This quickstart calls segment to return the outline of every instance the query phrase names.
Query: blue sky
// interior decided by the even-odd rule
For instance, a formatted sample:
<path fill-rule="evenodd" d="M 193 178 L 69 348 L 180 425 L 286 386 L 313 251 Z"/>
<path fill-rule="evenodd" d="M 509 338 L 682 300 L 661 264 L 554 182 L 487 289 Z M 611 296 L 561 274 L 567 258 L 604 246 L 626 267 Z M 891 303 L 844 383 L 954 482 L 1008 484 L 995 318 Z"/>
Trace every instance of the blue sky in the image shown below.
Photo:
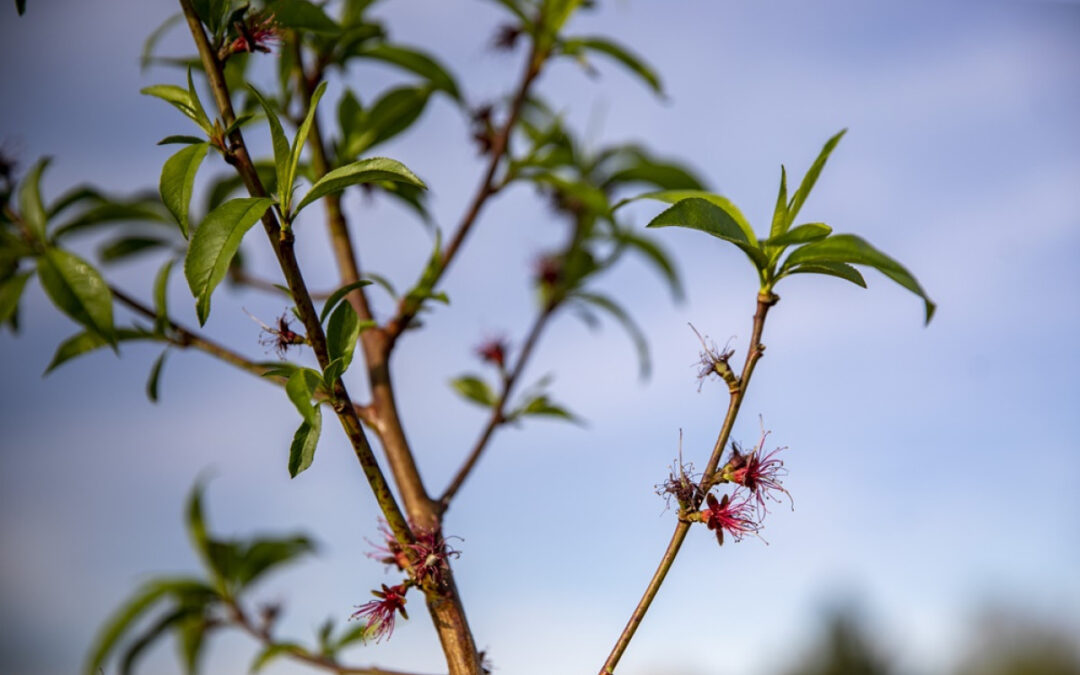
<path fill-rule="evenodd" d="M 617 2 L 574 20 L 570 32 L 612 35 L 648 57 L 663 76 L 669 100 L 660 102 L 631 77 L 602 61 L 595 79 L 568 62 L 550 68 L 538 86 L 594 144 L 633 140 L 688 162 L 760 226 L 770 213 L 781 163 L 800 174 L 835 130 L 849 129 L 801 216 L 862 235 L 909 266 L 940 307 L 925 329 L 918 299 L 871 271 L 867 291 L 824 277 L 786 280 L 766 331 L 767 354 L 759 366 L 734 438 L 756 441 L 760 415 L 785 453 L 796 510 L 776 509 L 763 535 L 719 550 L 709 534 L 694 532 L 619 671 L 628 675 L 766 673 L 792 661 L 820 623 L 820 608 L 838 596 L 858 598 L 909 672 L 938 672 L 962 649 L 972 613 L 995 602 L 1080 630 L 1080 454 L 1077 449 L 1080 208 L 1080 7 L 1066 3 Z M 196 569 L 179 521 L 183 497 L 200 471 L 212 469 L 208 508 L 214 525 L 225 532 L 309 530 L 323 545 L 319 556 L 268 581 L 263 596 L 287 603 L 286 631 L 306 639 L 327 614 L 342 620 L 385 576 L 365 555 L 377 513 L 346 442 L 334 429 L 325 434 L 312 470 L 290 481 L 284 463 L 297 416 L 280 391 L 195 353 L 173 353 L 165 367 L 162 403 L 151 406 L 141 391 L 156 350 L 137 346 L 82 358 L 41 379 L 56 344 L 76 328 L 51 308 L 36 285 L 26 295 L 21 336 L 0 335 L 5 387 L 0 415 L 0 670 L 30 675 L 75 671 L 99 621 L 150 573 Z M 587 428 L 540 422 L 502 432 L 447 518 L 446 530 L 463 538 L 456 570 L 478 640 L 504 674 L 596 671 L 662 553 L 673 521 L 652 491 L 679 449 L 702 465 L 719 427 L 727 392 L 693 380 L 698 344 L 686 322 L 743 351 L 753 310 L 754 275 L 740 254 L 688 231 L 658 233 L 680 261 L 689 299 L 678 306 L 647 267 L 630 260 L 600 282 L 643 324 L 653 350 L 654 376 L 639 383 L 630 342 L 611 324 L 594 333 L 567 315 L 556 321 L 528 374 L 556 373 L 552 395 L 589 420 Z M 174 9 L 169 2 L 31 2 L 21 20 L 7 7 L 0 22 L 0 133 L 28 165 L 40 154 L 56 156 L 44 182 L 47 196 L 88 180 L 117 193 L 152 186 L 169 151 L 153 144 L 164 135 L 186 132 L 185 119 L 137 90 L 150 83 L 178 81 L 177 71 L 138 71 L 141 39 Z M 404 338 L 395 362 L 403 414 L 431 490 L 442 488 L 484 422 L 482 413 L 456 400 L 444 382 L 475 365 L 470 349 L 486 335 L 502 333 L 519 342 L 534 310 L 526 269 L 538 251 L 562 238 L 562 227 L 528 188 L 501 195 L 486 211 L 444 286 L 453 304 L 432 314 L 425 330 Z M 491 100 L 511 87 L 523 56 L 492 53 L 485 42 L 501 19 L 493 3 L 397 1 L 376 5 L 398 40 L 436 52 L 458 75 L 471 102 Z M 457 220 L 482 170 L 461 118 L 446 101 L 436 101 L 416 128 L 383 149 L 427 180 L 437 223 L 448 229 Z M 414 278 L 430 248 L 428 234 L 407 212 L 348 198 L 364 264 L 404 285 Z M 206 331 L 255 358 L 264 358 L 255 325 L 240 309 L 271 318 L 284 309 L 278 299 L 248 291 L 219 294 Z M 423 611 L 387 643 L 358 650 L 353 660 L 438 673 L 442 661 Z M 312 287 L 336 285 L 327 243 L 314 216 L 298 243 Z M 206 672 L 242 672 L 255 648 L 241 637 L 225 636 L 214 643 Z M 402 76 L 375 66 L 351 69 L 347 80 L 366 100 Z M 108 278 L 146 298 L 155 260 L 109 269 Z M 175 278 L 170 303 L 192 325 L 194 302 Z M 268 249 L 253 235 L 244 248 L 261 269 L 271 271 Z M 154 653 L 148 672 L 170 673 L 172 652 Z M 182 30 L 165 41 L 167 52 L 185 53 Z M 630 215 L 643 226 L 656 209 L 642 204 Z M 270 673 L 307 672 L 283 663 Z M 266 151 L 266 133 L 247 134 Z"/>

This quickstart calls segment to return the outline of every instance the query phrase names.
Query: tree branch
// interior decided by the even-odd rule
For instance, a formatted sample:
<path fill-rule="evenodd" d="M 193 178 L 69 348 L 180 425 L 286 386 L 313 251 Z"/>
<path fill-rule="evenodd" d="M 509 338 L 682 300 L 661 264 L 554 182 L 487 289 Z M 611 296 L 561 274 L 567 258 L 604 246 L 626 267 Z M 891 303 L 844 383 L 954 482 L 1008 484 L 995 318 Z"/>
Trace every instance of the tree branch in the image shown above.
<path fill-rule="evenodd" d="M 554 312 L 555 306 L 546 306 L 536 319 L 520 352 L 514 367 L 504 380 L 502 392 L 487 423 L 466 459 L 439 499 L 440 512 L 445 512 L 449 507 L 451 501 L 470 474 L 485 449 L 495 430 L 505 422 L 505 408 L 543 329 Z"/>
<path fill-rule="evenodd" d="M 404 542 L 412 542 L 412 532 L 393 495 L 367 440 L 356 411 L 340 378 L 333 383 L 333 406 L 387 521 L 397 538 Z M 325 335 L 295 256 L 292 232 L 281 228 L 272 209 L 268 209 L 261 220 L 296 304 L 306 330 L 308 340 L 322 368 L 330 364 Z M 203 66 L 218 108 L 226 127 L 235 123 L 235 115 L 219 61 L 190 0 L 179 0 L 191 33 L 198 49 Z M 230 151 L 228 158 L 241 176 L 250 194 L 261 198 L 267 194 L 247 151 L 241 131 L 237 128 L 229 135 Z"/>
<path fill-rule="evenodd" d="M 510 138 L 532 84 L 539 75 L 548 56 L 548 52 L 538 52 L 535 41 L 531 48 L 522 79 L 509 107 L 506 121 L 492 140 L 489 163 L 480 185 L 453 236 L 444 249 L 441 257 L 440 266 L 433 283 L 437 283 L 453 260 L 488 199 L 503 187 L 494 180 L 501 161 L 508 149 Z M 388 349 L 392 349 L 398 337 L 409 326 L 419 308 L 419 303 L 403 298 L 393 319 L 388 322 L 386 330 L 389 338 Z"/>
<path fill-rule="evenodd" d="M 708 463 L 703 472 L 700 484 L 700 494 L 704 495 L 713 485 L 712 479 L 728 441 L 756 363 L 762 357 L 765 347 L 760 342 L 766 316 L 769 310 L 780 298 L 773 293 L 759 293 L 750 344 L 739 381 L 739 387 L 731 389 L 728 409 Z M 677 525 L 662 558 L 643 595 L 600 671 L 600 675 L 613 675 L 616 667 L 664 581 L 690 528 L 690 523 L 680 520 Z M 696 509 L 700 506 L 700 498 L 697 503 L 691 506 Z"/>

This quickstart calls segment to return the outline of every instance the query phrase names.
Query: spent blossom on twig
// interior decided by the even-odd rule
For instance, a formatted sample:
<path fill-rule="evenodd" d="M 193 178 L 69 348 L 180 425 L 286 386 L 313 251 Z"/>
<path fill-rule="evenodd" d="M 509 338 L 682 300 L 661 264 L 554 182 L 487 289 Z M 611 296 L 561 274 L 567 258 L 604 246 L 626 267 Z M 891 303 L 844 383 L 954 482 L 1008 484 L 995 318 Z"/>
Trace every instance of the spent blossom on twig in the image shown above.
<path fill-rule="evenodd" d="M 389 638 L 395 626 L 396 616 L 399 612 L 404 619 L 408 619 L 405 607 L 406 600 L 405 595 L 409 586 L 407 582 L 392 587 L 382 584 L 382 590 L 373 590 L 372 594 L 377 598 L 362 605 L 357 606 L 357 611 L 351 615 L 350 619 L 362 619 L 365 623 L 365 631 L 366 639 L 373 639 L 377 642 L 381 641 L 384 637 Z"/>
<path fill-rule="evenodd" d="M 788 474 L 782 461 L 775 456 L 786 448 L 780 447 L 764 454 L 763 447 L 769 432 L 764 432 L 761 440 L 757 447 L 748 453 L 743 453 L 737 443 L 733 442 L 731 457 L 720 472 L 721 479 L 746 488 L 750 491 L 761 515 L 767 512 L 766 503 L 767 498 L 777 502 L 781 501 L 776 493 L 782 493 L 788 497 L 793 509 L 793 500 L 790 494 L 782 485 L 782 478 Z"/>
<path fill-rule="evenodd" d="M 735 389 L 738 385 L 738 378 L 729 365 L 729 360 L 735 351 L 727 346 L 722 350 L 718 349 L 715 343 L 707 343 L 706 338 L 690 323 L 691 328 L 701 343 L 703 350 L 699 355 L 699 369 L 697 377 L 699 381 L 699 392 L 704 381 L 713 374 L 718 375 L 727 383 L 730 389 Z"/>
<path fill-rule="evenodd" d="M 754 511 L 752 503 L 748 498 L 736 496 L 733 498 L 726 494 L 719 500 L 711 493 L 706 496 L 706 508 L 700 512 L 701 520 L 707 525 L 708 529 L 715 531 L 719 545 L 723 545 L 725 530 L 738 542 L 745 534 L 757 534 L 760 529 L 760 523 L 754 519 Z"/>

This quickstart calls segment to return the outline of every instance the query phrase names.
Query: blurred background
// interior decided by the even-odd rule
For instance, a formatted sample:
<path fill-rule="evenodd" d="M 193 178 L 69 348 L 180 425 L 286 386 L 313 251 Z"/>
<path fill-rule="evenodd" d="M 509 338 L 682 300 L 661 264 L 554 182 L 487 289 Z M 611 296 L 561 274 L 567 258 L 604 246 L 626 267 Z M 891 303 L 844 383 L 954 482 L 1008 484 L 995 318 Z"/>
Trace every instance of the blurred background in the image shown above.
<path fill-rule="evenodd" d="M 598 57 L 595 78 L 565 59 L 544 74 L 538 88 L 592 146 L 631 140 L 689 164 L 766 230 L 781 165 L 801 176 L 829 135 L 850 128 L 800 215 L 862 236 L 906 264 L 940 306 L 926 329 L 919 300 L 871 270 L 868 291 L 823 276 L 785 280 L 765 334 L 767 346 L 732 438 L 754 444 L 765 425 L 786 462 L 795 509 L 774 508 L 762 536 L 719 548 L 710 533 L 694 531 L 618 672 L 633 675 L 889 673 L 1077 673 L 1080 629 L 1080 395 L 1080 265 L 1080 4 L 1052 2 L 609 2 L 574 19 L 568 32 L 613 36 L 646 57 L 662 75 L 668 97 L 660 100 L 624 71 Z M 101 621 L 151 574 L 197 570 L 181 523 L 182 500 L 197 476 L 208 469 L 210 527 L 224 533 L 307 531 L 321 543 L 319 555 L 270 578 L 259 595 L 285 605 L 283 633 L 307 640 L 327 616 L 343 621 L 388 576 L 365 553 L 376 534 L 376 507 L 342 435 L 329 423 L 312 469 L 290 481 L 285 462 L 297 415 L 281 391 L 197 353 L 174 352 L 163 369 L 160 404 L 149 404 L 142 391 L 156 348 L 137 344 L 80 358 L 41 378 L 58 342 L 77 330 L 34 285 L 24 298 L 20 335 L 0 334 L 0 672 L 30 675 L 76 672 Z M 680 263 L 688 299 L 677 305 L 653 271 L 634 259 L 623 263 L 599 284 L 628 308 L 647 333 L 654 362 L 651 380 L 639 381 L 631 341 L 613 324 L 594 332 L 567 314 L 554 322 L 525 379 L 555 373 L 552 396 L 588 421 L 586 427 L 539 421 L 501 432 L 448 515 L 446 531 L 459 537 L 458 581 L 478 640 L 499 674 L 595 673 L 639 597 L 670 535 L 673 515 L 653 492 L 680 450 L 700 467 L 709 453 L 727 403 L 726 387 L 694 380 L 699 345 L 687 322 L 743 355 L 754 307 L 755 276 L 739 252 L 693 232 L 665 230 L 658 234 Z M 25 17 L 0 9 L 0 139 L 23 171 L 43 154 L 56 157 L 43 182 L 46 199 L 87 180 L 114 194 L 154 187 L 171 148 L 154 146 L 161 137 L 190 130 L 185 119 L 138 88 L 183 77 L 176 69 L 138 67 L 143 39 L 176 9 L 172 2 L 31 0 Z M 564 226 L 531 189 L 517 187 L 490 204 L 443 285 L 452 302 L 427 316 L 426 329 L 405 335 L 395 359 L 400 405 L 430 489 L 445 486 L 485 421 L 484 412 L 457 399 L 445 382 L 480 367 L 472 351 L 484 338 L 503 335 L 519 346 L 536 305 L 529 277 L 535 256 L 564 237 Z M 495 3 L 394 0 L 373 6 L 396 40 L 434 52 L 457 74 L 470 104 L 495 101 L 512 87 L 525 54 L 490 48 L 503 16 Z M 484 166 L 470 142 L 468 120 L 445 99 L 435 99 L 414 128 L 379 151 L 406 163 L 430 185 L 433 220 L 446 231 L 459 219 Z M 430 232 L 406 209 L 355 192 L 346 200 L 364 266 L 408 287 L 430 251 Z M 206 331 L 255 359 L 269 358 L 245 309 L 267 321 L 286 309 L 280 298 L 249 289 L 219 292 Z M 435 674 L 445 667 L 425 613 L 418 610 L 386 643 L 358 648 L 348 660 Z M 298 246 L 311 287 L 333 289 L 337 276 L 315 212 Z M 243 636 L 226 633 L 212 642 L 205 673 L 244 673 L 257 647 Z M 107 269 L 108 279 L 146 300 L 159 260 L 151 257 Z M 366 100 L 404 76 L 373 63 L 350 69 L 345 78 Z M 169 304 L 186 324 L 194 324 L 194 302 L 175 274 Z M 254 235 L 242 249 L 254 269 L 272 273 L 269 249 Z M 163 643 L 147 659 L 144 672 L 176 673 L 172 649 Z M 162 41 L 163 54 L 191 53 L 179 27 Z M 658 209 L 640 204 L 631 216 L 643 226 Z M 257 148 L 269 152 L 264 127 L 247 132 Z M 282 661 L 266 673 L 312 672 Z M 207 161 L 202 181 L 228 167 Z"/>

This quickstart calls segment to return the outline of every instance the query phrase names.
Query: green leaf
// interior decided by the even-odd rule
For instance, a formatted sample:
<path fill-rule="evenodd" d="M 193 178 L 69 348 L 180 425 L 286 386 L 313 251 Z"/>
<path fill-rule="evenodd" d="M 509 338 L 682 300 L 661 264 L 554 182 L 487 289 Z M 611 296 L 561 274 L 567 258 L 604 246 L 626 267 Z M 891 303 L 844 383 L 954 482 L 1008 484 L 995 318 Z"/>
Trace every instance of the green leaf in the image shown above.
<path fill-rule="evenodd" d="M 681 189 L 677 190 L 665 190 L 647 193 L 619 202 L 614 208 L 618 208 L 626 203 L 642 199 L 649 199 L 671 204 L 675 204 L 683 200 L 695 198 L 704 200 L 724 211 L 728 219 L 734 222 L 744 234 L 747 241 L 755 245 L 757 244 L 757 239 L 753 229 L 749 222 L 737 207 L 727 198 L 717 194 L 701 190 Z"/>
<path fill-rule="evenodd" d="M 781 179 L 774 211 L 770 232 L 770 237 L 776 237 L 782 235 L 787 226 L 787 203 L 788 199 L 787 194 L 786 168 L 781 164 Z"/>
<path fill-rule="evenodd" d="M 54 201 L 47 209 L 47 215 L 48 219 L 52 219 L 65 209 L 84 201 L 88 200 L 98 202 L 105 201 L 105 197 L 96 189 L 87 185 L 79 185 L 67 191 Z"/>
<path fill-rule="evenodd" d="M 361 49 L 353 55 L 362 58 L 370 58 L 392 64 L 421 76 L 428 80 L 434 88 L 445 92 L 455 100 L 461 102 L 460 92 L 453 76 L 440 64 L 430 56 L 418 50 L 382 43 Z"/>
<path fill-rule="evenodd" d="M 309 106 L 305 118 L 299 127 L 291 148 L 286 184 L 289 188 L 290 193 L 297 174 L 297 169 L 302 151 L 310 131 L 316 112 L 317 106 L 326 89 L 327 83 L 325 79 L 316 89 L 311 97 Z M 284 199 L 283 210 L 288 213 L 291 202 L 290 196 Z"/>
<path fill-rule="evenodd" d="M 199 168 L 209 149 L 208 142 L 185 147 L 169 158 L 163 166 L 159 184 L 159 188 L 162 199 L 167 208 L 176 220 L 185 239 L 189 236 L 189 222 L 188 217 L 194 181 Z"/>
<path fill-rule="evenodd" d="M 714 201 L 695 197 L 681 200 L 671 207 L 654 218 L 646 227 L 658 227 L 675 226 L 698 230 L 734 244 L 744 251 L 759 270 L 768 268 L 769 262 L 763 251 L 757 247 L 756 242 L 749 240 L 743 227 L 740 222 L 737 209 L 718 206 Z"/>
<path fill-rule="evenodd" d="M 170 135 L 163 138 L 155 144 L 160 146 L 172 144 L 198 144 L 207 142 L 203 138 L 189 135 Z"/>
<path fill-rule="evenodd" d="M 38 260 L 38 276 L 45 291 L 56 306 L 70 317 L 91 331 L 97 333 L 109 344 L 115 346 L 116 335 L 113 323 L 112 293 L 102 276 L 86 261 L 64 250 L 49 248 Z"/>
<path fill-rule="evenodd" d="M 324 322 L 327 316 L 341 300 L 342 300 L 351 292 L 356 289 L 372 284 L 374 282 L 367 280 L 358 280 L 358 281 L 343 285 L 334 291 L 327 299 L 324 304 L 320 313 L 320 323 Z"/>
<path fill-rule="evenodd" d="M 860 272 L 855 268 L 845 263 L 839 262 L 820 262 L 818 263 L 807 263 L 795 266 L 787 270 L 783 276 L 790 276 L 791 274 L 802 273 L 819 274 L 833 276 L 849 281 L 866 289 L 866 283 Z"/>
<path fill-rule="evenodd" d="M 186 607 L 180 607 L 169 612 L 162 616 L 130 643 L 124 654 L 120 660 L 119 671 L 121 675 L 133 675 L 135 671 L 135 666 L 142 654 L 160 637 L 169 629 L 180 624 L 183 619 L 198 610 Z"/>
<path fill-rule="evenodd" d="M 784 232 L 791 225 L 808 196 L 831 153 L 847 130 L 843 129 L 828 140 L 804 177 L 795 193 L 791 196 L 791 200 L 787 207 L 784 222 Z"/>
<path fill-rule="evenodd" d="M 315 407 L 313 421 L 303 421 L 294 435 L 290 448 L 288 467 L 290 477 L 294 478 L 311 466 L 321 430 L 321 424 L 322 418 L 321 409 Z"/>
<path fill-rule="evenodd" d="M 212 544 L 206 523 L 202 503 L 202 498 L 204 490 L 204 484 L 201 478 L 194 485 L 189 495 L 186 507 L 185 520 L 186 527 L 193 547 L 202 560 L 208 571 L 216 577 L 219 576 L 219 569 L 214 563 L 214 559 L 211 552 Z"/>
<path fill-rule="evenodd" d="M 878 250 L 858 236 L 849 234 L 840 234 L 831 236 L 821 241 L 808 244 L 794 250 L 783 263 L 781 274 L 799 265 L 827 263 L 842 263 L 866 265 L 876 269 L 900 285 L 922 298 L 925 306 L 925 324 L 930 322 L 936 307 L 910 272 L 895 260 Z"/>
<path fill-rule="evenodd" d="M 456 378 L 450 382 L 451 386 L 461 395 L 468 400 L 486 407 L 491 407 L 495 405 L 498 399 L 489 385 L 477 376 L 470 375 L 467 375 Z"/>
<path fill-rule="evenodd" d="M 307 654 L 306 650 L 300 645 L 295 643 L 288 642 L 284 643 L 274 643 L 269 645 L 264 648 L 257 654 L 250 667 L 250 673 L 256 673 L 260 671 L 273 660 L 279 656 L 286 654 Z"/>
<path fill-rule="evenodd" d="M 572 55 L 581 55 L 582 49 L 597 52 L 613 58 L 639 77 L 658 95 L 663 95 L 663 89 L 658 73 L 637 55 L 616 42 L 600 37 L 591 36 L 567 39 L 563 44 L 564 51 Z"/>
<path fill-rule="evenodd" d="M 638 236 L 630 232 L 620 232 L 616 235 L 617 241 L 633 249 L 644 256 L 646 260 L 652 263 L 667 281 L 675 299 L 680 300 L 684 297 L 684 293 L 677 269 L 668 254 L 660 245 L 648 238 Z"/>
<path fill-rule="evenodd" d="M 67 361 L 94 350 L 111 345 L 104 338 L 93 332 L 83 331 L 63 341 L 58 347 L 51 361 L 42 375 L 46 375 Z M 119 329 L 116 334 L 119 342 L 137 340 L 151 340 L 158 339 L 152 334 L 138 329 Z"/>
<path fill-rule="evenodd" d="M 163 599 L 171 595 L 178 596 L 195 592 L 213 594 L 213 590 L 197 579 L 178 578 L 180 579 L 158 579 L 145 584 L 107 620 L 93 643 L 88 659 L 83 671 L 87 675 L 99 675 L 109 654 L 130 627 L 150 609 Z"/>
<path fill-rule="evenodd" d="M 162 238 L 138 236 L 122 236 L 105 243 L 99 250 L 99 256 L 104 263 L 112 263 L 124 260 L 139 254 L 170 246 L 171 242 Z"/>
<path fill-rule="evenodd" d="M 207 216 L 192 237 L 185 261 L 184 271 L 193 294 L 197 301 L 197 313 L 201 325 L 205 324 L 209 314 L 211 296 L 215 288 L 225 277 L 231 260 L 236 253 L 245 234 L 264 214 L 273 201 L 268 198 L 238 198 L 229 201 L 218 207 Z"/>
<path fill-rule="evenodd" d="M 311 400 L 322 382 L 322 376 L 316 371 L 306 368 L 298 368 L 290 375 L 286 385 L 286 393 L 304 420 L 314 425 L 318 412 L 318 407 L 312 404 Z"/>
<path fill-rule="evenodd" d="M 168 281 L 173 267 L 176 261 L 174 259 L 170 259 L 163 264 L 156 275 L 153 290 L 155 312 L 156 316 L 155 321 L 155 333 L 163 335 L 169 324 L 167 302 L 167 295 Z"/>
<path fill-rule="evenodd" d="M 157 44 L 166 32 L 174 25 L 182 21 L 184 17 L 182 12 L 178 12 L 171 15 L 156 28 L 150 34 L 144 42 L 140 58 L 140 68 L 144 73 L 153 61 L 153 54 Z"/>
<path fill-rule="evenodd" d="M 314 552 L 315 548 L 314 544 L 307 536 L 297 535 L 290 537 L 257 539 L 243 550 L 236 574 L 236 582 L 242 587 L 250 585 L 267 572 L 278 566 L 292 561 L 301 555 Z"/>
<path fill-rule="evenodd" d="M 331 34 L 339 32 L 340 28 L 321 8 L 314 4 L 305 0 L 275 0 L 267 6 L 273 14 L 275 22 L 284 27 L 318 33 Z"/>
<path fill-rule="evenodd" d="M 360 320 L 351 304 L 341 302 L 331 315 L 327 326 L 326 339 L 328 353 L 330 361 L 341 360 L 340 372 L 337 377 L 346 371 L 351 363 L 358 338 L 360 334 Z"/>
<path fill-rule="evenodd" d="M 618 168 L 610 173 L 602 182 L 600 186 L 606 189 L 633 183 L 644 183 L 651 184 L 662 190 L 704 190 L 704 185 L 697 176 L 683 165 L 673 162 L 656 159 L 640 148 L 631 146 L 622 148 L 612 149 L 611 156 L 596 164 L 604 164 L 608 162 L 615 162 Z"/>
<path fill-rule="evenodd" d="M 119 222 L 167 222 L 167 217 L 160 209 L 160 205 L 156 200 L 152 202 L 143 198 L 125 202 L 104 201 L 87 209 L 74 218 L 56 227 L 53 233 L 53 238 L 59 240 L 98 226 Z"/>
<path fill-rule="evenodd" d="M 345 139 L 339 152 L 339 160 L 351 159 L 368 149 L 393 137 L 409 128 L 421 115 L 431 95 L 430 85 L 421 87 L 400 87 L 390 90 L 377 100 L 369 110 L 356 117 L 355 113 L 343 120 L 342 128 L 345 135 Z"/>
<path fill-rule="evenodd" d="M 295 213 L 299 213 L 305 206 L 329 194 L 341 191 L 350 185 L 386 181 L 399 182 L 426 188 L 425 184 L 405 166 L 396 160 L 378 157 L 357 161 L 330 171 L 317 181 L 295 208 Z"/>
<path fill-rule="evenodd" d="M 274 109 L 270 104 L 254 86 L 248 85 L 264 109 L 270 126 L 277 180 L 278 196 L 283 204 L 287 204 L 290 200 L 293 185 L 289 178 L 289 168 L 290 146 L 281 123 Z"/>
<path fill-rule="evenodd" d="M 47 220 L 46 212 L 42 199 L 40 189 L 41 176 L 44 170 L 50 162 L 50 158 L 46 157 L 38 161 L 25 175 L 20 186 L 18 199 L 20 212 L 23 221 L 39 240 L 44 240 Z"/>
<path fill-rule="evenodd" d="M 184 607 L 182 617 L 177 621 L 176 631 L 181 659 L 186 675 L 196 675 L 198 671 L 199 660 L 209 627 L 207 620 L 205 606 L 197 607 Z"/>
<path fill-rule="evenodd" d="M 597 294 L 578 291 L 572 296 L 579 300 L 603 310 L 608 313 L 621 324 L 631 338 L 638 355 L 640 376 L 643 380 L 650 375 L 651 365 L 647 341 L 642 331 L 623 308 L 608 297 Z"/>
<path fill-rule="evenodd" d="M 552 417 L 576 423 L 581 423 L 580 419 L 561 406 L 553 403 L 547 396 L 542 394 L 531 399 L 524 405 L 507 416 L 512 419 L 524 416 L 539 416 Z"/>
<path fill-rule="evenodd" d="M 174 85 L 153 85 L 139 90 L 142 94 L 156 97 L 170 103 L 186 116 L 193 121 L 205 132 L 209 134 L 212 130 L 200 103 L 193 100 L 189 91 Z"/>
<path fill-rule="evenodd" d="M 9 322 L 17 312 L 20 299 L 27 283 L 33 273 L 27 272 L 26 273 L 16 274 L 0 282 L 0 325 Z"/>
<path fill-rule="evenodd" d="M 160 377 L 163 365 L 169 348 L 166 348 L 155 361 L 149 375 L 146 387 L 146 393 L 149 400 L 154 403 L 158 402 L 159 398 L 158 394 Z"/>
<path fill-rule="evenodd" d="M 832 228 L 823 223 L 807 223 L 798 226 L 780 235 L 762 241 L 763 245 L 774 247 L 784 247 L 817 241 L 825 238 L 832 232 Z"/>

